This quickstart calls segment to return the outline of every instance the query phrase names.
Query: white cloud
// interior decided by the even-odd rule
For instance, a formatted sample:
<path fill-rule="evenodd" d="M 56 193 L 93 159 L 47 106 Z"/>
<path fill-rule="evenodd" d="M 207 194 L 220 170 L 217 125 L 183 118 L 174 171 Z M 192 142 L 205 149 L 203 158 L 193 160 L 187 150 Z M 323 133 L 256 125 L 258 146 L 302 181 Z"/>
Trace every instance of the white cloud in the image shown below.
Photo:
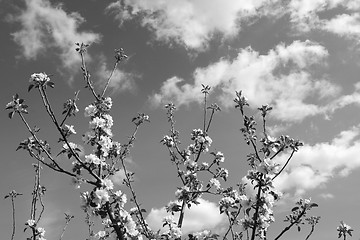
<path fill-rule="evenodd" d="M 360 167 L 360 125 L 359 125 L 338 134 L 332 141 L 328 142 L 318 143 L 314 145 L 304 145 L 294 156 L 286 170 L 275 179 L 274 185 L 282 191 L 293 191 L 295 188 L 295 195 L 300 195 L 304 193 L 308 190 L 314 189 L 323 186 L 332 178 L 337 177 L 342 177 L 346 176 L 356 169 Z M 279 160 L 280 163 L 285 163 L 287 156 L 283 155 Z"/>
<path fill-rule="evenodd" d="M 126 0 L 121 3 L 113 2 L 107 8 L 107 12 L 114 13 L 116 19 L 120 20 L 120 24 L 126 20 L 131 19 L 131 16 L 139 16 L 141 20 L 142 25 L 153 31 L 157 40 L 168 42 L 175 42 L 191 49 L 202 50 L 206 48 L 210 39 L 217 33 L 219 33 L 226 38 L 234 36 L 238 33 L 241 27 L 241 22 L 245 21 L 251 17 L 261 17 L 260 8 L 266 5 L 270 5 L 269 1 L 261 0 L 229 0 L 225 1 L 221 0 L 214 0 L 210 1 L 206 0 L 154 0 L 150 1 L 142 0 Z"/>
<path fill-rule="evenodd" d="M 25 0 L 26 8 L 17 15 L 12 17 L 13 21 L 20 22 L 22 29 L 13 33 L 14 41 L 21 46 L 23 50 L 22 53 L 26 59 L 34 59 L 40 54 L 46 54 L 46 50 L 53 49 L 58 50 L 64 67 L 73 70 L 74 64 L 80 61 L 79 57 L 75 49 L 75 42 L 79 42 L 90 43 L 100 41 L 100 35 L 92 32 L 79 31 L 78 28 L 85 20 L 76 11 L 69 14 L 64 11 L 61 4 L 53 5 L 47 0 Z"/>
<path fill-rule="evenodd" d="M 321 193 L 323 194 L 319 194 L 319 196 L 325 199 L 333 199 L 334 197 L 334 195 L 330 193 Z"/>
<path fill-rule="evenodd" d="M 344 14 L 338 15 L 330 20 L 325 22 L 322 28 L 328 31 L 344 37 L 357 39 L 360 43 L 359 39 L 360 35 L 360 15 L 359 13 L 355 13 L 353 14 Z"/>
<path fill-rule="evenodd" d="M 203 99 L 200 93 L 201 88 L 201 84 L 210 85 L 221 102 L 223 106 L 228 107 L 233 106 L 233 99 L 235 95 L 235 90 L 242 90 L 252 106 L 257 107 L 264 104 L 271 104 L 274 108 L 272 116 L 285 121 L 300 121 L 306 117 L 321 113 L 323 111 L 320 106 L 306 102 L 307 98 L 314 97 L 318 100 L 335 96 L 339 93 L 340 88 L 336 85 L 324 79 L 314 79 L 310 73 L 311 67 L 326 65 L 327 50 L 319 44 L 309 41 L 296 41 L 289 45 L 280 44 L 270 51 L 265 55 L 261 55 L 249 47 L 245 49 L 240 50 L 237 57 L 233 60 L 223 59 L 204 68 L 197 68 L 193 74 L 193 84 L 177 77 L 172 77 L 164 82 L 159 92 L 151 96 L 150 100 L 156 104 L 172 101 L 177 105 L 188 104 L 191 102 L 199 102 Z"/>
<path fill-rule="evenodd" d="M 288 5 L 288 11 L 292 22 L 297 30 L 301 32 L 315 30 L 321 30 L 330 32 L 342 36 L 355 39 L 360 35 L 360 18 L 358 12 L 360 9 L 360 2 L 356 0 L 291 0 Z M 343 7 L 342 14 L 326 17 L 321 18 L 320 15 L 334 9 L 338 10 Z"/>
<path fill-rule="evenodd" d="M 189 209 L 185 209 L 185 215 L 183 223 L 182 232 L 184 234 L 200 231 L 206 229 L 210 229 L 215 232 L 221 230 L 222 224 L 225 219 L 225 215 L 220 215 L 218 206 L 214 203 L 203 199 L 199 199 L 200 205 L 194 205 Z M 150 226 L 156 232 L 158 229 L 167 230 L 162 228 L 162 221 L 164 217 L 171 214 L 166 212 L 165 207 L 160 209 L 152 209 L 146 219 Z M 178 219 L 178 214 L 175 214 L 175 219 Z"/>

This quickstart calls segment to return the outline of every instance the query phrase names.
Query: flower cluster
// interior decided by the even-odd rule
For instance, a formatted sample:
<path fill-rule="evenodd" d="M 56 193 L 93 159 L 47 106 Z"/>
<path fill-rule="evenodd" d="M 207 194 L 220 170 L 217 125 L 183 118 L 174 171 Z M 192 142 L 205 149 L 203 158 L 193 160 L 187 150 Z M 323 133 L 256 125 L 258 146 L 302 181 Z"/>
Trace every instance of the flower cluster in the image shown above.
<path fill-rule="evenodd" d="M 343 236 L 345 240 L 347 233 L 350 236 L 352 236 L 352 233 L 350 233 L 354 230 L 353 229 L 343 221 L 340 221 L 340 225 L 337 228 L 338 234 L 338 238 L 342 237 Z"/>
<path fill-rule="evenodd" d="M 50 81 L 50 77 L 45 73 L 35 73 L 33 74 L 32 74 L 29 80 L 30 84 L 28 88 L 28 91 L 35 87 L 35 88 L 44 89 L 48 86 L 54 88 L 54 83 Z"/>
<path fill-rule="evenodd" d="M 36 221 L 34 219 L 30 219 L 26 221 L 25 226 L 29 227 L 29 228 L 33 229 L 33 235 L 36 239 L 37 240 L 47 240 L 44 237 L 46 232 L 44 228 L 40 227 L 37 227 Z M 26 231 L 26 228 L 25 229 Z"/>
<path fill-rule="evenodd" d="M 166 237 L 168 238 L 166 239 L 175 239 L 180 238 L 182 234 L 181 229 L 180 229 L 175 221 L 173 216 L 172 215 L 164 217 L 163 222 L 163 226 L 168 226 L 169 230 L 163 233 L 162 235 Z"/>

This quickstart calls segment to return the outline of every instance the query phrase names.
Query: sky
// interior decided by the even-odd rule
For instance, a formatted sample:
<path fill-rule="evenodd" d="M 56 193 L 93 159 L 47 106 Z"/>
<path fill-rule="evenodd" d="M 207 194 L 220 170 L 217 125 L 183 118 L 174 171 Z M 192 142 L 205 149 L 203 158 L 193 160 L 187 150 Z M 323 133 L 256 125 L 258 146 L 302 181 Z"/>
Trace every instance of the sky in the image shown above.
<path fill-rule="evenodd" d="M 232 186 L 241 181 L 248 169 L 245 156 L 252 150 L 246 145 L 239 130 L 242 126 L 241 116 L 234 108 L 235 91 L 242 91 L 250 103 L 247 113 L 255 116 L 261 126 L 256 108 L 269 103 L 273 108 L 268 120 L 269 133 L 273 136 L 288 135 L 305 143 L 294 156 L 285 172 L 276 179 L 275 186 L 285 194 L 275 209 L 276 222 L 269 230 L 269 238 L 276 236 L 286 224 L 282 221 L 298 198 L 310 198 L 320 205 L 309 214 L 322 216 L 312 237 L 317 240 L 337 239 L 336 228 L 342 219 L 354 229 L 353 239 L 360 239 L 359 205 L 360 141 L 360 22 L 360 1 L 356 0 L 154 0 L 104 0 L 51 1 L 47 0 L 0 0 L 1 51 L 0 60 L 1 77 L 0 100 L 4 107 L 16 92 L 29 104 L 29 113 L 26 117 L 30 125 L 40 127 L 40 137 L 49 141 L 55 155 L 61 150 L 56 133 L 36 91 L 27 92 L 29 76 L 34 73 L 47 72 L 56 86 L 48 91 L 55 112 L 60 116 L 64 102 L 80 89 L 78 105 L 80 111 L 77 117 L 69 120 L 78 133 L 72 140 L 81 144 L 81 134 L 86 131 L 88 124 L 83 114 L 84 108 L 93 101 L 82 77 L 80 68 L 81 58 L 75 50 L 75 42 L 90 43 L 86 59 L 96 90 L 101 91 L 114 64 L 114 49 L 123 48 L 128 57 L 115 71 L 107 93 L 113 99 L 114 139 L 124 143 L 132 131 L 131 118 L 141 112 L 148 114 L 151 122 L 142 126 L 128 161 L 128 168 L 135 173 L 135 187 L 138 198 L 147 212 L 147 219 L 153 228 L 159 228 L 165 213 L 163 207 L 175 198 L 174 192 L 181 185 L 167 151 L 160 141 L 169 131 L 164 105 L 171 101 L 178 107 L 175 113 L 176 128 L 180 131 L 184 149 L 190 142 L 191 129 L 202 128 L 202 84 L 212 86 L 208 101 L 219 105 L 223 110 L 215 115 L 209 134 L 213 140 L 212 151 L 222 151 L 225 156 L 224 166 L 229 169 L 230 177 L 222 186 Z M 30 199 L 33 182 L 33 161 L 26 152 L 15 151 L 19 143 L 30 135 L 18 117 L 10 120 L 5 109 L 0 117 L 2 134 L 0 180 L 0 192 L 3 197 L 13 189 L 24 194 L 16 199 L 16 239 L 25 239 L 27 232 L 23 233 L 24 224 L 30 215 Z M 69 178 L 44 168 L 41 179 L 47 190 L 44 200 L 46 207 L 42 223 L 48 240 L 59 239 L 64 221 L 64 212 L 75 216 L 62 239 L 85 239 L 87 235 L 84 214 L 80 209 L 80 191 L 73 186 Z M 224 224 L 224 217 L 219 215 L 218 199 L 204 195 L 200 204 L 186 214 L 183 232 L 198 231 L 205 227 L 219 230 Z M 11 202 L 7 199 L 0 201 L 0 230 L 2 237 L 11 238 Z M 295 230 L 289 232 L 283 239 L 304 239 L 310 229 L 306 228 L 299 233 Z M 69 160 L 59 156 L 59 163 L 71 168 Z M 287 159 L 285 154 L 277 159 L 281 164 Z M 118 188 L 126 190 L 119 179 Z M 202 161 L 209 159 L 209 155 L 204 155 Z"/>

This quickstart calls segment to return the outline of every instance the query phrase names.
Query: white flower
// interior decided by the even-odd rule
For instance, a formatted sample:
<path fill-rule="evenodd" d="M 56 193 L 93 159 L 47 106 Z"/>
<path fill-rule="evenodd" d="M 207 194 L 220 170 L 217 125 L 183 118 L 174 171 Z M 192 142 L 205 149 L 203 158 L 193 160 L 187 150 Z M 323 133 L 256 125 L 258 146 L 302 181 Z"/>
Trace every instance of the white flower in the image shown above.
<path fill-rule="evenodd" d="M 102 224 L 106 226 L 110 226 L 111 222 L 112 223 L 110 219 L 104 219 L 103 221 L 102 219 Z"/>
<path fill-rule="evenodd" d="M 169 215 L 164 217 L 162 222 L 168 224 L 176 224 L 174 217 L 175 216 Z"/>
<path fill-rule="evenodd" d="M 208 168 L 209 166 L 210 165 L 206 162 L 202 162 L 201 166 L 205 168 Z"/>
<path fill-rule="evenodd" d="M 50 79 L 46 73 L 33 73 L 30 78 L 29 82 L 35 84 L 43 84 L 49 81 L 50 81 Z"/>
<path fill-rule="evenodd" d="M 127 201 L 127 197 L 125 193 L 121 193 L 123 192 L 120 190 L 116 191 L 114 194 L 118 197 L 117 200 L 121 203 L 119 204 L 123 207 L 126 203 Z"/>
<path fill-rule="evenodd" d="M 76 134 L 76 130 L 75 132 L 74 127 L 73 125 L 69 125 L 65 124 L 62 128 L 64 132 L 68 133 L 69 134 Z"/>
<path fill-rule="evenodd" d="M 89 104 L 89 106 L 85 108 L 85 112 L 84 113 L 85 117 L 94 117 L 97 112 L 97 110 L 96 106 L 95 106 L 91 104 L 90 106 Z"/>
<path fill-rule="evenodd" d="M 26 225 L 30 226 L 31 227 L 35 225 L 35 220 L 33 219 L 29 219 L 28 221 L 27 219 Z"/>
<path fill-rule="evenodd" d="M 92 119 L 93 120 L 89 122 L 89 128 L 91 129 L 104 128 L 105 126 L 105 119 L 97 117 L 95 117 Z"/>
<path fill-rule="evenodd" d="M 211 178 L 209 182 L 210 184 L 210 185 L 215 187 L 216 189 L 220 189 L 221 188 L 221 184 L 220 184 L 219 180 L 218 180 L 214 178 L 212 178 L 212 180 Z"/>
<path fill-rule="evenodd" d="M 112 99 L 109 97 L 107 97 L 103 102 L 103 103 L 108 109 L 109 111 L 111 109 L 112 105 Z"/>
<path fill-rule="evenodd" d="M 92 164 L 90 163 L 97 165 L 101 164 L 102 162 L 96 155 L 92 154 L 88 155 L 87 156 L 86 154 L 85 159 L 86 162 Z"/>
<path fill-rule="evenodd" d="M 95 234 L 95 237 L 99 239 L 105 237 L 106 236 L 106 232 L 104 231 L 99 231 L 99 232 Z"/>
<path fill-rule="evenodd" d="M 111 128 L 113 125 L 113 121 L 112 116 L 108 114 L 105 114 L 101 116 L 105 119 L 106 125 L 105 123 L 106 128 Z"/>
<path fill-rule="evenodd" d="M 222 152 L 218 151 L 215 156 L 215 160 L 213 160 L 217 163 L 224 162 L 225 158 L 224 159 L 224 154 Z"/>
<path fill-rule="evenodd" d="M 109 179 L 103 179 L 102 181 L 103 187 L 104 185 L 107 190 L 112 190 L 114 185 L 112 181 Z"/>
<path fill-rule="evenodd" d="M 95 192 L 95 203 L 100 204 L 106 202 L 108 202 L 110 197 L 109 196 L 108 192 L 106 191 L 108 190 L 102 189 L 97 189 Z"/>
<path fill-rule="evenodd" d="M 108 153 L 111 148 L 113 144 L 111 138 L 110 138 L 106 136 L 101 136 L 100 139 L 100 141 L 98 142 L 101 146 L 101 150 L 103 151 L 103 155 L 104 157 L 108 156 Z"/>
<path fill-rule="evenodd" d="M 74 150 L 77 148 L 78 148 L 77 144 L 73 143 L 74 142 L 69 142 L 70 147 Z M 68 150 L 69 150 L 69 148 L 67 144 L 65 142 L 63 145 L 63 149 Z"/>
<path fill-rule="evenodd" d="M 41 237 L 43 237 L 45 234 L 45 229 L 40 227 L 38 227 L 37 230 Z"/>

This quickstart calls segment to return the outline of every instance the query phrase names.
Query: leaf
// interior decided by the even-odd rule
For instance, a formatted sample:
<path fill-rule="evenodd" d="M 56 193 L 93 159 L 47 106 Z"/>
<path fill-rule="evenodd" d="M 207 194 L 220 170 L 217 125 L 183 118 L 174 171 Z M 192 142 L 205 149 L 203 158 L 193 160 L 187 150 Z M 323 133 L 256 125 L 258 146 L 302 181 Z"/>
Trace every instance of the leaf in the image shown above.
<path fill-rule="evenodd" d="M 252 208 L 249 208 L 245 210 L 245 211 L 248 217 L 249 216 L 251 215 L 249 214 L 251 209 Z"/>
<path fill-rule="evenodd" d="M 32 84 L 30 84 L 28 88 L 28 92 L 30 92 L 30 90 L 35 86 Z"/>
<path fill-rule="evenodd" d="M 312 203 L 311 205 L 310 203 L 310 208 L 314 207 L 318 207 L 318 204 L 314 203 Z"/>
<path fill-rule="evenodd" d="M 3 198 L 6 199 L 10 196 L 8 195 L 7 195 Z"/>
<path fill-rule="evenodd" d="M 52 88 L 54 88 L 55 84 L 53 82 L 49 81 L 48 83 L 47 81 L 47 86 L 48 86 Z"/>
<path fill-rule="evenodd" d="M 291 212 L 292 211 L 293 212 L 299 209 L 299 207 L 295 206 L 297 207 L 292 208 Z"/>
<path fill-rule="evenodd" d="M 8 115 L 10 119 L 12 119 L 14 115 L 15 112 L 13 111 L 8 114 Z"/>

